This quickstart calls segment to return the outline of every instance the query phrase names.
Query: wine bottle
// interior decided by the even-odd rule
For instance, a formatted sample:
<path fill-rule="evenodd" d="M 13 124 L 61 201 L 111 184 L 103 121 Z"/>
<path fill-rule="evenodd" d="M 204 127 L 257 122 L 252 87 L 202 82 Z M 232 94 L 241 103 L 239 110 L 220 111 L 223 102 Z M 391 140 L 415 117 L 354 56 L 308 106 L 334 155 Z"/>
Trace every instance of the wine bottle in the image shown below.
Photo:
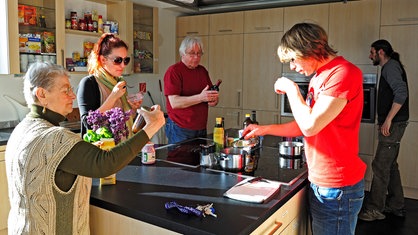
<path fill-rule="evenodd" d="M 253 123 L 252 121 L 249 113 L 247 113 L 246 115 L 245 113 L 245 118 L 243 122 L 243 129 L 244 129 L 248 126 Z"/>
<path fill-rule="evenodd" d="M 219 87 L 222 82 L 221 78 L 220 80 L 219 78 L 216 83 L 217 84 L 212 85 L 212 88 L 211 86 L 210 90 L 214 90 L 219 91 Z"/>
<path fill-rule="evenodd" d="M 257 111 L 253 110 L 252 109 L 251 118 L 253 124 L 257 124 L 258 125 L 259 124 L 257 120 L 256 119 L 256 112 Z"/>

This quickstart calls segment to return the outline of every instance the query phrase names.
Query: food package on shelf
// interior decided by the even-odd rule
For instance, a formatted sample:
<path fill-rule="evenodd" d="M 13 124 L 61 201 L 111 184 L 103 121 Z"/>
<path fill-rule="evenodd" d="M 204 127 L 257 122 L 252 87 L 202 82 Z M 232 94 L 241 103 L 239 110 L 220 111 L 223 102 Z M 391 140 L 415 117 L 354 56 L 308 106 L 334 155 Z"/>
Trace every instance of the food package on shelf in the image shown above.
<path fill-rule="evenodd" d="M 19 50 L 20 52 L 37 53 L 41 53 L 41 34 L 36 33 L 32 34 L 33 33 L 29 33 L 25 34 L 19 34 Z"/>
<path fill-rule="evenodd" d="M 42 52 L 45 53 L 54 53 L 56 52 L 55 45 L 55 36 L 53 32 L 48 32 L 46 31 L 42 33 Z"/>
<path fill-rule="evenodd" d="M 23 5 L 18 5 L 18 22 L 21 24 L 27 25 L 31 25 L 35 26 L 37 23 L 37 16 L 36 7 L 29 6 Z"/>
<path fill-rule="evenodd" d="M 94 45 L 94 42 L 85 41 L 83 44 L 83 47 L 84 53 L 83 53 L 85 58 L 88 58 L 90 54 L 93 49 Z"/>

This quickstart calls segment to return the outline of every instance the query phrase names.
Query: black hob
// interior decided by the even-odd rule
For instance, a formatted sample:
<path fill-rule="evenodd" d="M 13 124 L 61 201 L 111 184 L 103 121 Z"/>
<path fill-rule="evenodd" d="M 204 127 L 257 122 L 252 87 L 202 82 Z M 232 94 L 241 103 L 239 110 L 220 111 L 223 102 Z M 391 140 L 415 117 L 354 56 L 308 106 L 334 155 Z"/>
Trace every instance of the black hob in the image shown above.
<path fill-rule="evenodd" d="M 218 166 L 211 167 L 206 169 L 210 171 L 219 171 L 234 174 L 253 176 L 260 176 L 267 179 L 281 182 L 289 185 L 307 173 L 306 163 L 303 161 L 298 169 L 292 169 L 284 168 L 279 164 L 280 158 L 279 152 L 277 147 L 272 147 L 270 143 L 268 146 L 263 145 L 252 150 L 253 154 L 255 157 L 255 168 L 250 172 L 228 172 L 223 170 Z M 167 145 L 156 148 L 156 158 L 160 161 L 166 161 L 172 163 L 194 168 L 200 167 L 200 160 L 201 144 L 205 145 L 213 143 L 212 139 L 200 138 L 196 138 L 187 141 L 172 145 Z"/>

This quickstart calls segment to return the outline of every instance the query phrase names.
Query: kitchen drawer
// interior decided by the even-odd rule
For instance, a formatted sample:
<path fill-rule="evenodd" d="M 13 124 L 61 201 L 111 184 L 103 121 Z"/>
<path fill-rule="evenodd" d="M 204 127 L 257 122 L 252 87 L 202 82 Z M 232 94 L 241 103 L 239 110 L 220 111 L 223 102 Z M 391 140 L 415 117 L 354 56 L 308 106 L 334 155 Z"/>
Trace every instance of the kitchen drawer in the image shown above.
<path fill-rule="evenodd" d="M 278 210 L 271 216 L 262 224 L 255 230 L 251 233 L 252 235 L 261 234 L 279 234 L 284 231 L 295 218 L 301 214 L 306 214 L 302 211 L 306 209 L 307 193 L 307 188 L 305 187 L 296 194 Z M 301 218 L 304 219 L 308 218 Z"/>

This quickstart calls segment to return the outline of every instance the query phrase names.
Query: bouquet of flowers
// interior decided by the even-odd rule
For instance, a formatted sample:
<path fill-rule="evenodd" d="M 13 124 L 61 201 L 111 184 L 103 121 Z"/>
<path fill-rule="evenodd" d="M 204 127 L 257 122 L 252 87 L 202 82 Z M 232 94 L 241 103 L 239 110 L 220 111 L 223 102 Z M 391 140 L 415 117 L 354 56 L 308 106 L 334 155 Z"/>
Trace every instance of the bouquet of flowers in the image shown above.
<path fill-rule="evenodd" d="M 113 138 L 116 145 L 124 138 L 128 136 L 129 132 L 126 122 L 132 114 L 132 110 L 125 112 L 119 107 L 116 107 L 106 111 L 102 114 L 98 109 L 94 111 L 90 110 L 87 117 L 87 122 L 92 128 L 92 130 L 88 130 L 83 136 L 84 141 L 91 143 L 98 141 L 102 138 Z"/>

